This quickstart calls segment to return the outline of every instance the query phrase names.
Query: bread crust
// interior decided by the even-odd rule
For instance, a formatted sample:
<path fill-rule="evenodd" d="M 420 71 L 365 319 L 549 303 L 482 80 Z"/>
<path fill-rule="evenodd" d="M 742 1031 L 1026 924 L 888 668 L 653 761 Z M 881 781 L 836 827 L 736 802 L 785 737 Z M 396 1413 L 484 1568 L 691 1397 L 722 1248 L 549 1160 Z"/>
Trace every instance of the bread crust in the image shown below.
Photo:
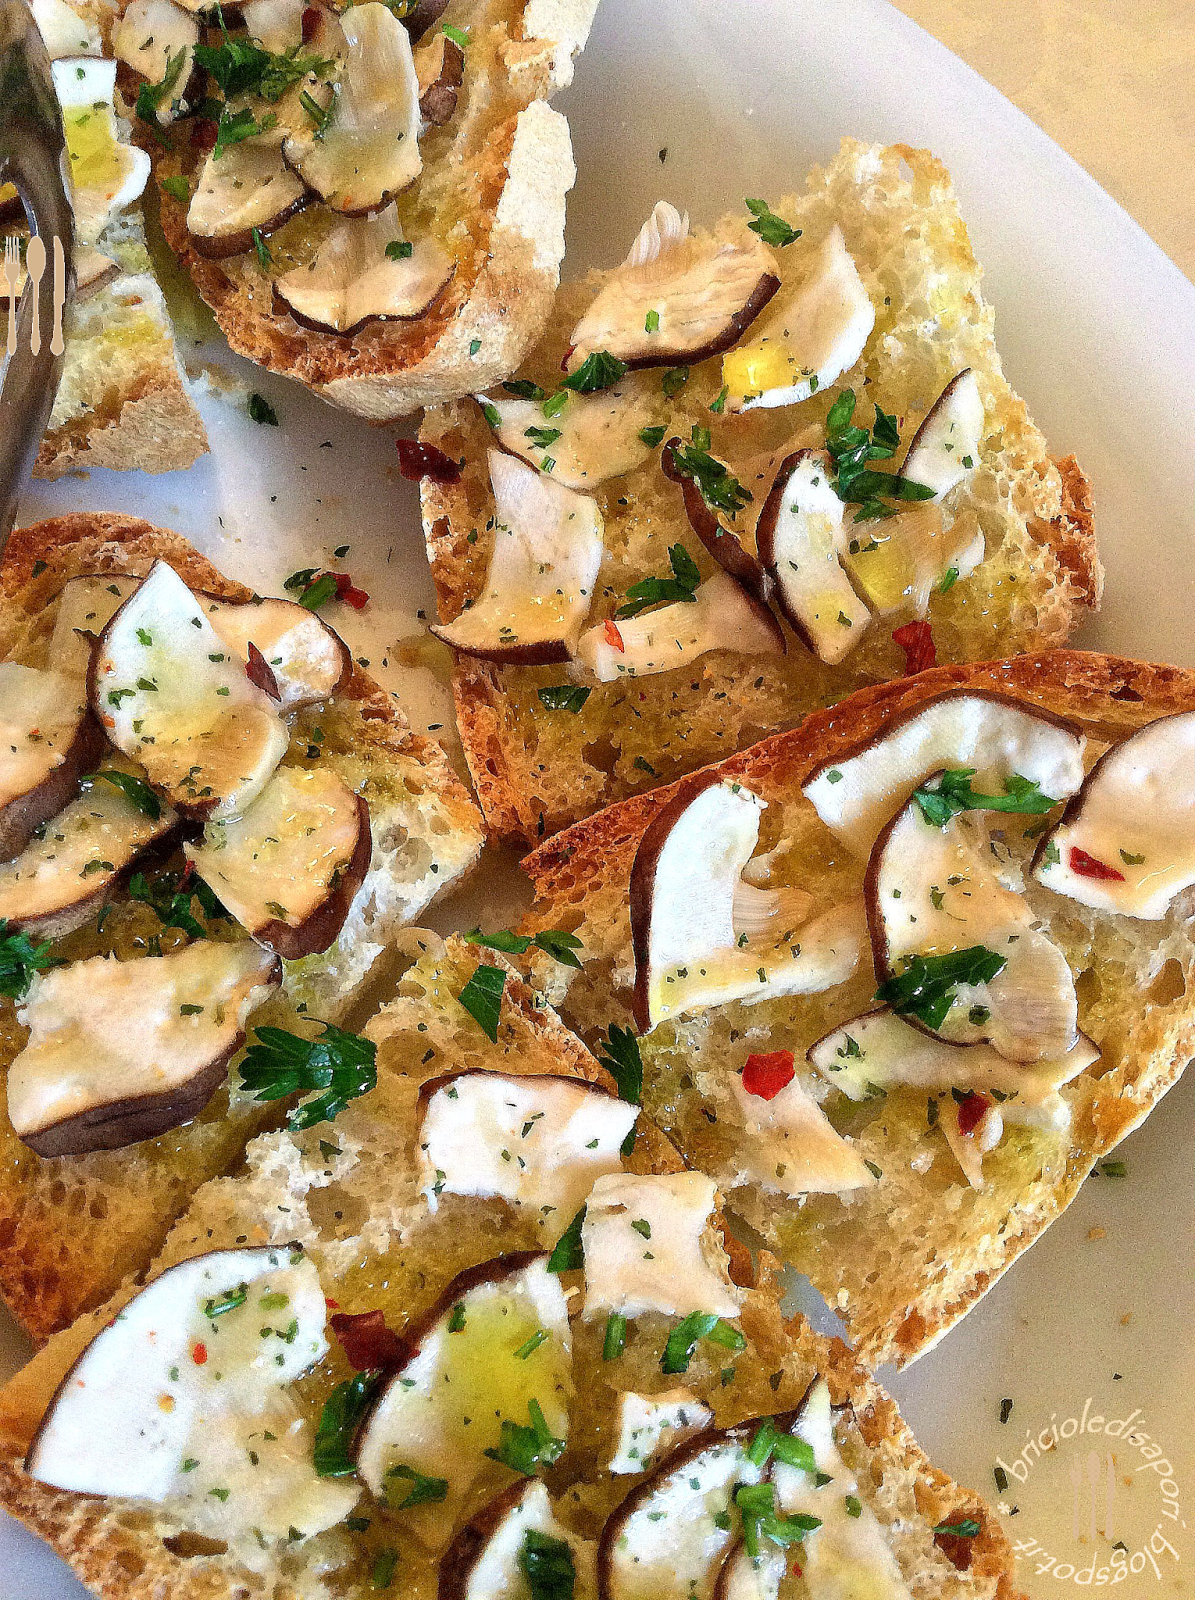
<path fill-rule="evenodd" d="M 67 1203 L 84 1198 L 72 1181 L 85 1189 L 91 1206 L 104 1207 L 104 1163 L 121 1157 L 66 1157 L 38 1169 L 51 1199 L 18 1176 L 0 1182 L 0 1292 L 17 1320 L 39 1343 L 108 1293 L 128 1270 L 141 1270 L 198 1183 L 240 1158 L 246 1140 L 277 1119 L 278 1108 L 242 1101 L 231 1113 L 218 1098 L 212 1110 L 220 1115 L 179 1129 L 176 1167 L 167 1183 L 157 1168 L 154 1194 L 135 1241 L 105 1236 L 102 1211 L 67 1212 Z M 40 616 L 69 578 L 89 574 L 144 576 L 156 560 L 166 560 L 193 590 L 230 602 L 253 600 L 253 590 L 224 574 L 183 537 L 139 518 L 118 513 L 73 513 L 14 530 L 0 563 L 0 659 L 29 644 Z M 371 772 L 403 774 L 441 811 L 458 858 L 442 876 L 445 889 L 462 881 L 479 859 L 483 833 L 475 806 L 438 742 L 413 732 L 393 698 L 353 662 L 336 687 L 334 704 L 350 717 L 353 749 L 370 763 Z M 293 1001 L 318 986 L 321 1003 L 309 1006 L 312 1014 L 342 1020 L 365 974 L 338 968 L 339 941 L 327 953 L 288 964 L 285 983 Z M 51 1179 L 61 1174 L 67 1198 L 58 1205 L 52 1199 Z M 388 932 L 370 948 L 391 943 Z"/>
<path fill-rule="evenodd" d="M 1095 739 L 1114 739 L 1159 716 L 1195 710 L 1195 670 L 1087 652 L 1059 650 L 1005 661 L 939 667 L 910 678 L 858 691 L 832 708 L 813 713 L 800 725 L 702 771 L 726 779 L 738 779 L 772 802 L 793 799 L 818 768 L 846 759 L 850 752 L 948 689 L 991 692 L 1078 723 Z M 904 1313 L 886 1317 L 864 1302 L 843 1307 L 860 1356 L 870 1365 L 893 1360 L 902 1366 L 928 1349 L 970 1310 L 1020 1254 L 1065 1210 L 1094 1166 L 1143 1120 L 1180 1076 L 1195 1051 L 1195 1006 L 1187 1001 L 1175 1016 L 1163 1017 L 1161 1007 L 1138 1002 L 1130 992 L 1121 1003 L 1140 1017 L 1112 1068 L 1082 1081 L 1062 1170 L 1002 1222 L 1000 1242 L 981 1266 L 942 1259 L 928 1268 L 919 1284 L 885 1286 Z M 609 910 L 626 903 L 635 855 L 649 826 L 693 777 L 620 803 L 562 832 L 523 859 L 537 897 L 522 931 L 565 925 L 579 934 L 589 954 L 627 968 L 630 948 L 629 913 Z M 600 892 L 612 921 L 599 925 L 576 915 L 576 905 L 590 906 Z M 560 1009 L 578 1027 L 566 996 Z M 836 1290 L 822 1276 L 820 1287 L 833 1298 Z"/>
<path fill-rule="evenodd" d="M 463 14 L 456 21 L 475 28 L 476 38 L 498 28 L 503 33 L 481 86 L 466 78 L 470 105 L 456 117 L 461 126 L 441 160 L 475 185 L 476 209 L 467 216 L 458 271 L 429 313 L 407 323 L 374 321 L 346 336 L 302 326 L 275 292 L 251 254 L 226 261 L 207 259 L 196 250 L 186 227 L 187 204 L 161 191 L 161 221 L 168 242 L 214 313 L 232 348 L 262 366 L 296 379 L 338 406 L 374 421 L 392 420 L 497 382 L 515 369 L 550 315 L 563 255 L 565 197 L 576 179 L 567 121 L 545 102 L 571 80 L 573 59 L 584 45 L 599 0 L 528 0 L 522 7 L 489 6 L 492 16 Z M 142 139 L 160 181 L 185 170 L 179 158 Z"/>

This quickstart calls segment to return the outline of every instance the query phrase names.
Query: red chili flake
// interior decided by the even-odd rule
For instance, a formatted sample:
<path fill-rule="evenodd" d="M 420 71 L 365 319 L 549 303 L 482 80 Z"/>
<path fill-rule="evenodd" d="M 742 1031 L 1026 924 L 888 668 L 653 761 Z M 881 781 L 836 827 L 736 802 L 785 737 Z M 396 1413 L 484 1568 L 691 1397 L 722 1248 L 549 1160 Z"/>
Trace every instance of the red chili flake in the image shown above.
<path fill-rule="evenodd" d="M 613 620 L 607 618 L 603 625 L 604 638 L 610 646 L 620 652 L 625 653 L 625 644 L 618 628 Z"/>
<path fill-rule="evenodd" d="M 327 1308 L 334 1310 L 339 1310 L 339 1303 L 330 1297 L 325 1296 L 325 1304 Z"/>
<path fill-rule="evenodd" d="M 745 1091 L 767 1101 L 772 1100 L 795 1076 L 793 1051 L 785 1050 L 766 1053 L 752 1054 L 747 1057 L 742 1074 L 742 1083 Z"/>
<path fill-rule="evenodd" d="M 337 589 L 337 598 L 355 609 L 361 610 L 368 604 L 369 598 L 367 592 L 353 585 L 348 573 L 332 573 Z"/>
<path fill-rule="evenodd" d="M 330 1324 L 350 1363 L 359 1370 L 398 1367 L 407 1356 L 406 1346 L 397 1334 L 386 1325 L 384 1314 L 379 1308 L 359 1314 L 337 1313 L 331 1317 Z"/>
<path fill-rule="evenodd" d="M 205 1343 L 201 1342 L 197 1342 L 193 1347 L 192 1352 L 192 1357 L 194 1364 L 201 1366 L 207 1363 L 208 1357 L 208 1351 Z"/>
<path fill-rule="evenodd" d="M 575 345 L 570 345 L 566 350 L 560 364 L 560 371 L 567 373 L 569 364 L 574 353 L 575 349 Z"/>
<path fill-rule="evenodd" d="M 416 482 L 426 478 L 437 483 L 455 483 L 461 479 L 462 463 L 455 461 L 436 446 L 409 439 L 398 439 L 396 445 L 401 475 L 407 480 Z"/>
<path fill-rule="evenodd" d="M 958 1124 L 960 1133 L 968 1137 L 975 1132 L 992 1103 L 986 1095 L 972 1091 L 958 1104 Z"/>
<path fill-rule="evenodd" d="M 1069 850 L 1069 866 L 1076 875 L 1097 880 L 1110 881 L 1125 881 L 1124 874 L 1112 866 L 1099 860 L 1080 848 L 1072 846 Z"/>
<path fill-rule="evenodd" d="M 310 43 L 318 29 L 321 15 L 319 8 L 312 6 L 304 8 L 301 17 L 301 37 L 304 44 Z"/>
<path fill-rule="evenodd" d="M 905 676 L 910 676 L 937 665 L 936 650 L 929 621 L 914 621 L 905 624 L 893 631 L 892 638 L 906 655 Z"/>
<path fill-rule="evenodd" d="M 246 675 L 249 681 L 275 701 L 280 701 L 281 694 L 274 671 L 257 646 L 250 640 L 247 651 Z"/>
<path fill-rule="evenodd" d="M 216 122 L 209 118 L 199 118 L 193 123 L 190 133 L 190 142 L 193 146 L 203 150 L 213 150 L 216 144 L 218 135 L 218 127 Z"/>

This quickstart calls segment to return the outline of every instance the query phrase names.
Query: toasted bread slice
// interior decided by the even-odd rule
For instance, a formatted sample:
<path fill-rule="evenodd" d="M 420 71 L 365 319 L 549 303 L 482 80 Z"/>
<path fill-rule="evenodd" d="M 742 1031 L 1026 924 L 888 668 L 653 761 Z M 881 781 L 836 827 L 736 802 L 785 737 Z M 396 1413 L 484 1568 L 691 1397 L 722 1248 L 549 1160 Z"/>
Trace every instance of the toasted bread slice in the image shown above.
<path fill-rule="evenodd" d="M 902 1086 L 860 1105 L 828 1092 L 803 1057 L 816 1040 L 875 1005 L 876 982 L 866 941 L 856 974 L 824 993 L 695 1011 L 663 1024 L 640 1041 L 646 1072 L 645 1103 L 690 1160 L 717 1177 L 729 1200 L 775 1250 L 807 1274 L 848 1323 L 858 1352 L 867 1363 L 909 1362 L 953 1326 L 1072 1200 L 1095 1163 L 1138 1125 L 1183 1071 L 1195 1042 L 1189 890 L 1179 894 L 1160 921 L 1145 921 L 1088 909 L 1029 880 L 1028 905 L 1078 980 L 1078 1029 L 1098 1046 L 1099 1059 L 1062 1088 L 1070 1123 L 1061 1129 L 1010 1127 L 983 1163 L 982 1187 L 970 1187 L 935 1122 L 952 1111 L 953 1099 Z M 1088 737 L 1088 756 L 1162 716 L 1195 708 L 1195 673 L 1089 653 L 1060 651 L 981 665 L 946 667 L 861 692 L 712 769 L 764 799 L 760 848 L 773 851 L 771 888 L 797 883 L 810 892 L 811 915 L 861 896 L 865 863 L 836 840 L 801 790 L 809 777 L 948 689 L 990 692 L 1075 723 Z M 571 929 L 582 941 L 587 959 L 566 990 L 557 970 L 542 975 L 566 1019 L 587 1039 L 629 1015 L 635 971 L 628 906 L 632 866 L 645 830 L 683 786 L 676 785 L 619 804 L 561 834 L 525 859 L 537 895 L 527 927 Z M 744 1121 L 731 1089 L 748 1053 L 793 1051 L 799 1082 L 813 1091 L 880 1179 L 850 1194 L 783 1195 L 745 1177 L 733 1188 L 728 1177 L 744 1147 Z M 1004 838 L 1018 843 L 1043 831 L 1041 816 L 1011 817 Z"/>
<path fill-rule="evenodd" d="M 986 554 L 975 570 L 928 600 L 937 661 L 967 661 L 1061 645 L 1100 596 L 1089 486 L 1074 458 L 1052 462 L 1046 442 L 1004 377 L 980 275 L 949 175 L 929 152 L 846 141 L 832 164 L 811 174 L 805 195 L 778 202 L 784 219 L 803 230 L 801 238 L 771 251 L 779 306 L 804 283 L 833 224 L 839 225 L 875 313 L 875 326 L 859 360 L 800 404 L 730 414 L 721 355 L 699 361 L 670 400 L 657 369 L 629 375 L 657 437 L 688 442 L 694 426 L 710 430 L 712 450 L 754 499 L 724 524 L 754 549 L 754 525 L 782 459 L 800 447 L 824 445 L 827 410 L 848 385 L 859 398 L 856 421 L 870 427 L 874 406 L 897 416 L 904 445 L 953 375 L 969 367 L 978 383 L 984 415 L 979 462 L 946 502 L 952 526 L 982 532 Z M 837 665 L 827 665 L 790 633 L 786 657 L 714 648 L 674 670 L 601 682 L 574 667 L 511 665 L 459 656 L 454 681 L 459 723 L 483 809 L 494 830 L 535 840 L 608 803 L 672 779 L 728 754 L 867 683 L 898 676 L 905 661 L 891 633 L 911 612 L 899 609 L 872 619 L 859 644 Z M 452 620 L 477 596 L 487 572 L 493 511 L 486 456 L 494 435 L 473 400 L 428 413 L 421 436 L 465 465 L 460 482 L 422 486 L 425 529 L 443 619 Z M 705 579 L 718 570 L 686 518 L 680 485 L 665 477 L 658 443 L 642 464 L 591 489 L 604 521 L 604 555 L 587 624 L 613 616 L 636 582 L 669 576 L 669 549 L 681 543 Z M 520 376 L 554 391 L 578 319 L 610 277 L 595 273 L 562 289 L 550 328 Z M 711 231 L 718 241 L 759 248 L 746 214 L 726 219 Z M 573 681 L 591 691 L 581 704 L 540 699 L 540 692 Z M 885 522 L 852 523 L 853 505 L 846 515 L 848 535 L 884 537 Z M 737 342 L 749 345 L 773 314 L 771 302 Z"/>
<path fill-rule="evenodd" d="M 437 241 L 451 259 L 452 277 L 421 314 L 386 321 L 374 316 L 343 335 L 297 319 L 274 285 L 279 276 L 309 265 L 337 217 L 321 204 L 310 205 L 263 241 L 262 249 L 214 260 L 198 251 L 186 222 L 204 152 L 183 139 L 172 152 L 146 141 L 162 191 L 161 216 L 165 236 L 213 312 L 233 349 L 261 365 L 296 379 L 338 405 L 373 420 L 395 419 L 505 377 L 517 366 L 549 316 L 563 254 L 565 197 L 575 178 L 567 121 L 546 102 L 572 79 L 573 59 L 584 45 L 598 0 L 454 0 L 422 38 L 423 47 L 446 25 L 465 40 L 463 78 L 448 121 L 427 127 L 421 139 L 422 172 L 400 197 L 401 228 L 411 241 Z M 180 179 L 186 186 L 186 199 L 178 199 Z"/>
<path fill-rule="evenodd" d="M 500 1252 L 543 1244 L 536 1227 L 498 1201 L 444 1194 L 435 1213 L 419 1193 L 415 1124 L 418 1090 L 446 1068 L 499 1073 L 527 1082 L 542 1074 L 609 1086 L 602 1069 L 521 981 L 507 975 L 493 1044 L 457 999 L 479 959 L 466 945 L 420 936 L 399 996 L 368 1027 L 379 1048 L 379 1084 L 328 1127 L 262 1136 L 249 1147 L 247 1174 L 206 1184 L 175 1228 L 149 1277 L 191 1257 L 232 1246 L 301 1244 L 319 1271 L 323 1290 L 341 1313 L 382 1312 L 393 1334 L 415 1333 L 438 1294 L 462 1267 L 477 1268 Z M 126 1284 L 106 1307 L 60 1333 L 0 1395 L 0 1505 L 42 1535 L 96 1594 L 133 1600 L 166 1591 L 181 1597 L 232 1597 L 262 1579 L 281 1593 L 309 1596 L 374 1593 L 380 1573 L 394 1572 L 411 1600 L 454 1591 L 438 1564 L 448 1531 L 422 1545 L 401 1513 L 364 1493 L 351 1519 L 301 1542 L 252 1540 L 231 1497 L 220 1512 L 223 1549 L 188 1534 L 186 1506 L 84 1497 L 47 1487 L 24 1472 L 23 1460 L 56 1386 L 85 1345 L 135 1292 Z M 803 1321 L 784 1322 L 768 1259 L 759 1285 L 744 1294 L 733 1356 L 724 1345 L 700 1344 L 681 1382 L 712 1411 L 715 1429 L 793 1409 L 819 1374 L 843 1410 L 836 1433 L 863 1506 L 851 1514 L 872 1518 L 915 1600 L 1014 1600 L 1010 1546 L 988 1506 L 928 1464 L 890 1401 L 838 1343 L 818 1338 Z M 578 1316 L 580 1273 L 563 1279 L 571 1299 L 573 1396 L 569 1403 L 568 1449 L 544 1477 L 556 1511 L 574 1538 L 590 1541 L 646 1475 L 607 1473 L 619 1394 L 676 1384 L 660 1374 L 661 1351 L 674 1321 L 655 1311 L 634 1319 L 621 1355 L 602 1360 L 603 1324 Z M 331 1388 L 352 1376 L 344 1350 L 334 1346 L 293 1391 L 303 1426 L 311 1429 Z M 488 1467 L 463 1504 L 444 1568 L 488 1523 L 485 1509 L 463 1530 L 459 1525 L 514 1476 Z M 642 1115 L 628 1168 L 641 1173 L 677 1171 L 676 1153 Z M 933 1532 L 946 1523 L 966 1528 L 962 1538 Z"/>
<path fill-rule="evenodd" d="M 83 207 L 76 245 L 77 291 L 64 316 L 65 353 L 61 379 L 33 475 L 51 480 L 81 468 L 100 467 L 156 473 L 184 469 L 209 449 L 204 425 L 190 397 L 177 352 L 170 315 L 147 248 L 142 201 L 138 197 L 107 215 L 97 233 L 88 223 L 89 207 Z M 72 73 L 71 63 L 110 54 L 110 39 L 114 8 L 107 0 L 65 0 L 61 6 L 43 6 L 37 14 L 56 72 Z M 68 109 L 65 119 L 68 150 L 81 171 L 104 174 L 105 154 L 96 137 L 97 118 Z M 8 222 L 21 234 L 27 231 L 14 190 L 0 185 L 0 224 Z M 131 124 L 118 114 L 113 126 L 118 147 L 131 145 Z"/>
<path fill-rule="evenodd" d="M 0 1137 L 9 1156 L 0 1190 L 0 1291 L 25 1329 L 40 1340 L 110 1294 L 123 1277 L 144 1267 L 197 1186 L 239 1158 L 247 1140 L 278 1113 L 242 1092 L 234 1069 L 232 1079 L 188 1125 L 126 1148 L 53 1158 L 37 1156 L 17 1139 L 5 1114 L 0 1119 Z M 370 804 L 373 858 L 335 942 L 325 952 L 286 962 L 283 992 L 259 1017 L 261 1022 L 293 1022 L 297 1011 L 326 1020 L 344 1020 L 374 967 L 405 926 L 476 863 L 483 842 L 477 812 L 438 744 L 413 733 L 391 697 L 356 666 L 330 700 L 294 713 L 292 749 L 317 758 Z M 251 599 L 250 590 L 226 578 L 183 538 L 134 517 L 78 514 L 15 531 L 0 565 L 0 656 L 34 666 L 45 663 L 59 593 L 70 578 L 86 574 L 144 576 L 156 560 L 166 560 L 192 589 L 232 602 Z M 53 953 L 75 961 L 111 952 L 126 958 L 183 944 L 184 935 L 118 889 L 108 907 L 53 945 Z M 3 1058 L 6 1069 L 26 1038 L 10 1001 L 4 1001 Z M 230 937 L 235 924 L 221 920 L 211 930 L 214 937 Z"/>

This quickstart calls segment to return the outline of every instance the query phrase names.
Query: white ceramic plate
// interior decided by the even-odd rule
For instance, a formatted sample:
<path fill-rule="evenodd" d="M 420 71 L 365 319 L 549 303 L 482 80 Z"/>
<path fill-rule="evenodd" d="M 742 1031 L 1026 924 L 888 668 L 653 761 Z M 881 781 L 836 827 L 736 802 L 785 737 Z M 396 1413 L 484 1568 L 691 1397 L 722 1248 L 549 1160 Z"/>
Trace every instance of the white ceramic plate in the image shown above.
<path fill-rule="evenodd" d="M 986 279 L 1008 372 L 1058 453 L 1075 450 L 1093 480 L 1108 584 L 1105 610 L 1081 642 L 1156 660 L 1192 662 L 1191 471 L 1195 434 L 1188 382 L 1195 369 L 1195 289 L 1084 171 L 969 68 L 881 0 L 605 0 L 575 86 L 560 104 L 571 114 L 580 176 L 570 212 L 568 273 L 617 260 L 652 202 L 663 195 L 709 221 L 750 193 L 779 198 L 846 135 L 930 146 L 952 169 Z M 1008 1530 L 1021 1548 L 1020 1585 L 1036 1600 L 1111 1587 L 1125 1600 L 1195 1593 L 1186 1497 L 1195 1491 L 1191 1167 L 1183 1148 L 1184 1115 L 1195 1109 L 1195 1082 L 1187 1081 L 1122 1148 L 1126 1177 L 1092 1179 L 1069 1212 L 944 1344 L 890 1384 L 920 1441 L 937 1465 L 1009 1506 Z M 397 477 L 392 429 L 373 430 L 213 349 L 197 350 L 269 397 L 280 415 L 278 431 L 250 423 L 239 400 L 203 400 L 214 451 L 192 471 L 155 479 L 104 472 L 31 492 L 21 520 L 83 508 L 133 511 L 188 535 L 228 572 L 271 591 L 291 569 L 327 562 L 338 545 L 352 546 L 341 562 L 374 597 L 368 612 L 337 617 L 354 648 L 404 701 L 418 726 L 452 725 L 445 691 L 429 672 L 402 667 L 394 642 L 419 631 L 418 610 L 432 605 L 413 488 Z M 0 1519 L 0 1600 L 68 1600 L 84 1591 L 29 1535 Z M 499 923 L 520 896 L 508 857 L 499 857 L 466 902 L 440 909 L 436 924 L 469 926 L 477 905 Z M 25 1357 L 20 1336 L 0 1322 L 0 1376 Z M 998 1496 L 992 1468 L 1003 1461 L 1009 1488 Z"/>

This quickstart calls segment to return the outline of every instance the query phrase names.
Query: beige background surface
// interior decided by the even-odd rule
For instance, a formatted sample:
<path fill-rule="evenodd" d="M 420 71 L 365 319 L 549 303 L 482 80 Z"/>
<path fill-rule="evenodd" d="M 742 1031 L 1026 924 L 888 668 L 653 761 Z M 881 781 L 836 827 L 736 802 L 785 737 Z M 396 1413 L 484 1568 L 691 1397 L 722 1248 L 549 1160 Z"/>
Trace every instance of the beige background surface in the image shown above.
<path fill-rule="evenodd" d="M 895 0 L 898 8 L 959 55 L 1014 102 L 1065 149 L 1140 223 L 1189 277 L 1195 278 L 1195 0 Z"/>

